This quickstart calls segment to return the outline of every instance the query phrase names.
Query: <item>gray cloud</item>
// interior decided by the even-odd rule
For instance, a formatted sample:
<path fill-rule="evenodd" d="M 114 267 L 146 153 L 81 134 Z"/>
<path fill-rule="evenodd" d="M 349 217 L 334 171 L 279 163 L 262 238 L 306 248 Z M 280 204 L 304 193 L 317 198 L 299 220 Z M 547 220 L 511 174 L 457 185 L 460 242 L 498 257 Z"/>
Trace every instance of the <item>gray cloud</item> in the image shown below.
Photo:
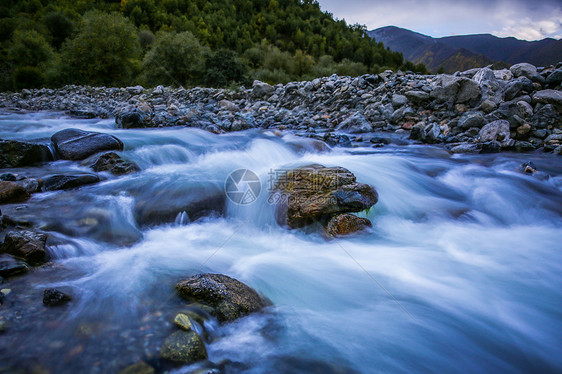
<path fill-rule="evenodd" d="M 330 12 L 340 19 L 345 19 L 349 23 L 356 23 L 365 24 L 370 29 L 391 25 L 406 28 L 436 37 L 451 35 L 483 33 L 490 33 L 501 37 L 512 36 L 522 39 L 535 40 L 547 37 L 562 38 L 562 0 L 457 0 L 453 1 L 433 0 L 426 1 L 404 0 L 376 0 L 372 1 L 356 0 L 339 1 L 335 0 L 319 0 L 322 9 Z"/>

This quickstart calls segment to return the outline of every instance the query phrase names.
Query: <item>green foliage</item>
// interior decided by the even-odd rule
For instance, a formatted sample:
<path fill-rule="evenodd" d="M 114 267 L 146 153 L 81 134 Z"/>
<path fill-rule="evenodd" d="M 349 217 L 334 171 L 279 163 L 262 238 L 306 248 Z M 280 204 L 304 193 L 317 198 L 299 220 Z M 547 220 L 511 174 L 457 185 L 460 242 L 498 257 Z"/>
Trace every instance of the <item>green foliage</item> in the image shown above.
<path fill-rule="evenodd" d="M 159 84 L 180 86 L 187 85 L 194 85 L 201 82 L 205 66 L 205 54 L 207 54 L 207 48 L 203 47 L 191 32 L 184 32 L 180 33 L 172 32 L 159 32 L 156 37 L 153 47 L 148 51 L 143 61 L 143 82 L 151 87 Z"/>
<path fill-rule="evenodd" d="M 43 71 L 40 68 L 31 66 L 23 66 L 15 69 L 14 74 L 14 88 L 18 90 L 26 88 L 40 88 L 44 83 Z"/>
<path fill-rule="evenodd" d="M 56 49 L 59 49 L 65 40 L 72 35 L 74 28 L 72 21 L 61 12 L 50 12 L 43 17 L 43 23 L 51 36 L 52 44 Z"/>
<path fill-rule="evenodd" d="M 68 76 L 69 82 L 97 85 L 126 84 L 132 80 L 140 53 L 140 47 L 137 36 L 137 31 L 133 24 L 119 13 L 103 13 L 99 11 L 90 11 L 84 15 L 82 24 L 76 37 L 64 44 L 62 50 L 63 67 Z"/>
<path fill-rule="evenodd" d="M 16 66 L 27 66 L 36 67 L 47 64 L 52 59 L 54 52 L 52 48 L 48 43 L 43 36 L 34 30 L 28 30 L 24 31 L 16 30 L 13 34 L 11 42 L 7 49 L 7 58 Z"/>
<path fill-rule="evenodd" d="M 391 51 L 369 37 L 363 25 L 349 25 L 343 20 L 335 20 L 331 14 L 322 11 L 316 0 L 162 0 L 5 0 L 0 9 L 0 89 L 13 89 L 16 69 L 27 66 L 36 67 L 41 73 L 45 85 L 78 84 L 103 85 L 157 84 L 230 86 L 257 79 L 273 83 L 285 82 L 332 75 L 357 75 L 379 72 L 387 68 L 409 70 L 425 74 L 425 67 L 404 61 L 402 54 Z M 29 51 L 31 45 L 38 46 Z"/>
<path fill-rule="evenodd" d="M 208 86 L 215 87 L 226 87 L 234 83 L 244 83 L 246 80 L 247 66 L 239 60 L 237 55 L 234 51 L 225 49 L 220 49 L 208 58 L 206 65 L 206 75 L 205 82 Z"/>

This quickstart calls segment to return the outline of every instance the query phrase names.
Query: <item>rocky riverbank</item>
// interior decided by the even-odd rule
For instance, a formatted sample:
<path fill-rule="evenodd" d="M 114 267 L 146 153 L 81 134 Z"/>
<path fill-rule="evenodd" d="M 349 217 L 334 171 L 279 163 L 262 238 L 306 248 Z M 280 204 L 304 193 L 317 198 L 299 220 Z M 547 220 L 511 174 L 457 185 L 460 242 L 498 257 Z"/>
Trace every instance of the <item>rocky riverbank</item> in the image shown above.
<path fill-rule="evenodd" d="M 201 128 L 216 133 L 236 131 L 254 128 L 293 130 L 301 135 L 321 139 L 332 145 L 348 146 L 371 142 L 375 146 L 383 146 L 388 140 L 380 137 L 378 133 L 398 133 L 415 141 L 431 144 L 443 144 L 453 152 L 464 153 L 497 152 L 503 150 L 526 152 L 540 149 L 546 152 L 562 153 L 562 63 L 541 69 L 523 62 L 504 70 L 474 69 L 449 75 L 418 75 L 410 73 L 388 71 L 377 75 L 365 75 L 357 78 L 333 76 L 306 82 L 294 82 L 272 86 L 257 80 L 250 89 L 242 88 L 236 91 L 205 88 L 182 89 L 159 86 L 153 89 L 146 89 L 140 86 L 124 88 L 85 87 L 69 86 L 59 89 L 24 90 L 19 93 L 0 93 L 0 108 L 9 109 L 62 111 L 73 116 L 92 118 L 114 118 L 122 128 L 184 126 Z"/>

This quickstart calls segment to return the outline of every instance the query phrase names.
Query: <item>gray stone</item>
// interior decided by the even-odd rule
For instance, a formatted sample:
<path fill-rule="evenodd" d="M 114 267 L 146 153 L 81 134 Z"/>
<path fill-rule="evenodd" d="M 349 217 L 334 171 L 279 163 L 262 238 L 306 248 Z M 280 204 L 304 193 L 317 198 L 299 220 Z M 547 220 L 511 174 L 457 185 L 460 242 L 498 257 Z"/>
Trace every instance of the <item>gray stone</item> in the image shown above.
<path fill-rule="evenodd" d="M 372 126 L 369 121 L 365 119 L 363 115 L 359 113 L 356 113 L 351 116 L 347 118 L 343 121 L 340 124 L 337 128 L 338 131 L 343 131 L 351 133 L 363 133 L 370 132 L 373 130 Z"/>
<path fill-rule="evenodd" d="M 469 112 L 461 116 L 458 123 L 458 127 L 462 129 L 463 130 L 467 130 L 472 127 L 475 127 L 480 128 L 484 125 L 485 121 L 485 119 L 481 112 Z"/>
<path fill-rule="evenodd" d="M 480 130 L 479 135 L 479 141 L 483 143 L 494 141 L 498 141 L 503 143 L 507 142 L 510 138 L 510 125 L 508 121 L 504 120 L 497 120 L 486 125 Z"/>
<path fill-rule="evenodd" d="M 534 65 L 527 63 L 520 63 L 512 66 L 511 66 L 510 70 L 516 78 L 517 77 L 524 76 L 530 79 L 537 74 L 537 69 Z"/>
<path fill-rule="evenodd" d="M 548 85 L 553 86 L 560 85 L 562 82 L 562 69 L 557 69 L 548 75 L 545 81 Z"/>
<path fill-rule="evenodd" d="M 129 174 L 140 171 L 140 168 L 135 163 L 126 160 L 114 152 L 112 152 L 101 155 L 91 167 L 95 172 L 107 171 L 115 175 L 122 175 Z"/>
<path fill-rule="evenodd" d="M 414 90 L 413 91 L 409 91 L 405 93 L 405 96 L 411 101 L 415 104 L 420 105 L 429 101 L 430 97 L 430 96 L 427 92 Z"/>
<path fill-rule="evenodd" d="M 275 88 L 268 84 L 260 81 L 256 79 L 253 83 L 252 88 L 252 96 L 256 98 L 262 98 L 267 97 L 271 95 L 275 92 Z"/>
<path fill-rule="evenodd" d="M 123 143 L 117 138 L 111 135 L 101 133 L 85 131 L 77 129 L 69 128 L 56 133 L 50 138 L 57 153 L 62 159 L 75 160 L 82 160 L 94 154 L 104 151 L 109 151 L 114 150 L 119 151 L 123 150 Z"/>
<path fill-rule="evenodd" d="M 100 181 L 99 177 L 94 174 L 83 174 L 79 175 L 54 175 L 43 179 L 43 189 L 46 191 L 63 190 L 77 188 L 84 185 L 96 183 Z"/>
<path fill-rule="evenodd" d="M 128 92 L 129 93 L 133 95 L 138 95 L 142 93 L 144 89 L 142 86 L 138 85 L 133 87 L 128 87 L 126 88 Z"/>
<path fill-rule="evenodd" d="M 562 113 L 562 91 L 556 90 L 549 89 L 545 90 L 538 91 L 532 96 L 534 101 L 538 103 L 548 104 L 552 104 L 556 109 L 560 113 Z"/>
<path fill-rule="evenodd" d="M 397 94 L 393 94 L 391 100 L 393 107 L 398 108 L 408 103 L 408 99 L 406 96 Z"/>
<path fill-rule="evenodd" d="M 451 152 L 454 153 L 464 153 L 475 154 L 480 153 L 480 146 L 479 144 L 471 143 L 462 143 L 451 148 Z"/>

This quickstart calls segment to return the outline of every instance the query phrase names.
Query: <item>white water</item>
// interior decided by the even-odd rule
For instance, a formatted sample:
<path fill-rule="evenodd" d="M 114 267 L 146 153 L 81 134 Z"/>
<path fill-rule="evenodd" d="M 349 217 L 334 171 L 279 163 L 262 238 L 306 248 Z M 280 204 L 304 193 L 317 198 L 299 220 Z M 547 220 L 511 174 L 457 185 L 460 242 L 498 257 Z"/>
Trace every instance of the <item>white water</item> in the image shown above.
<path fill-rule="evenodd" d="M 17 214 L 14 206 L 1 207 L 3 212 L 42 221 L 62 243 L 51 248 L 62 269 L 27 276 L 38 290 L 48 285 L 70 287 L 78 297 L 61 317 L 61 328 L 46 331 L 38 341 L 22 334 L 20 344 L 46 344 L 62 336 L 71 344 L 78 344 L 69 326 L 92 318 L 125 331 L 137 328 L 137 322 L 153 311 L 178 308 L 173 283 L 198 271 L 224 273 L 249 284 L 271 300 L 274 305 L 268 313 L 251 316 L 217 330 L 218 337 L 208 347 L 211 362 L 227 359 L 244 365 L 231 367 L 229 372 L 266 373 L 352 372 L 370 373 L 405 372 L 461 373 L 472 372 L 562 372 L 562 164 L 557 156 L 531 155 L 452 156 L 437 148 L 413 146 L 377 149 L 335 149 L 328 153 L 299 153 L 271 133 L 248 132 L 219 136 L 192 129 L 146 130 L 116 130 L 111 121 L 77 120 L 35 115 L 0 117 L 0 138 L 43 139 L 64 128 L 75 127 L 112 133 L 125 142 L 125 156 L 141 165 L 142 172 L 73 191 L 37 195 Z M 312 163 L 344 167 L 354 172 L 360 182 L 372 184 L 379 193 L 379 203 L 366 215 L 375 225 L 371 232 L 350 238 L 328 241 L 316 235 L 278 228 L 267 200 L 269 171 Z M 253 170 L 262 180 L 262 191 L 256 203 L 244 206 L 229 203 L 225 216 L 191 221 L 180 213 L 175 223 L 148 229 L 136 226 L 133 211 L 135 201 L 161 192 L 162 199 L 184 188 L 205 183 L 221 189 L 229 173 L 240 168 Z M 105 225 L 98 229 L 67 232 L 54 222 L 77 221 L 94 216 Z M 64 370 L 91 371 L 86 362 L 103 359 L 85 351 L 80 361 L 58 367 L 47 359 L 45 365 Z M 544 174 L 532 177 L 518 172 L 518 165 L 530 158 Z M 122 354 L 121 362 L 101 367 L 105 373 L 134 362 L 135 355 Z M 54 170 L 76 170 L 76 164 L 56 161 Z M 125 351 L 122 340 L 110 340 L 117 352 Z M 183 367 L 176 372 L 191 372 L 192 368 Z M 130 238 L 124 246 L 120 238 Z"/>

